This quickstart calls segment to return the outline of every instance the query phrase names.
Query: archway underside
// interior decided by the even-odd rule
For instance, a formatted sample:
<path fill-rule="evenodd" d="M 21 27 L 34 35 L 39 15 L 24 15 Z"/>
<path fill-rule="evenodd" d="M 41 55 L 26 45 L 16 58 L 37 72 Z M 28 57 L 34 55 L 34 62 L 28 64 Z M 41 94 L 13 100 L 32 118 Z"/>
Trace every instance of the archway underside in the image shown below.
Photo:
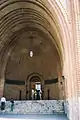
<path fill-rule="evenodd" d="M 11 94 L 15 99 L 19 99 L 22 91 L 23 93 L 20 99 L 26 99 L 27 94 L 25 93 L 28 93 L 28 100 L 30 97 L 30 93 L 29 95 L 30 90 L 29 83 L 27 80 L 27 76 L 32 73 L 37 73 L 41 74 L 44 78 L 41 78 L 42 91 L 44 91 L 44 99 L 63 99 L 63 96 L 60 96 L 61 93 L 59 92 L 61 88 L 59 84 L 65 84 L 61 81 L 60 81 L 58 77 L 63 75 L 62 74 L 63 66 L 62 46 L 61 42 L 60 29 L 58 25 L 58 20 L 56 16 L 55 18 L 55 11 L 53 17 L 51 13 L 47 8 L 47 4 L 44 4 L 44 1 L 23 0 L 24 1 L 16 0 L 18 1 L 14 0 L 9 2 L 5 1 L 1 4 L 1 11 L 0 18 L 1 16 L 0 23 L 1 21 L 0 28 L 0 41 L 1 39 L 0 48 L 1 53 L 0 56 L 0 82 L 4 92 L 2 92 L 7 98 L 11 97 Z M 31 58 L 30 54 L 30 50 L 31 51 L 33 52 L 33 56 Z M 28 87 L 28 92 L 26 89 L 26 84 Z M 13 91 L 10 94 L 9 91 Z M 54 90 L 55 91 L 57 92 L 55 94 Z"/>

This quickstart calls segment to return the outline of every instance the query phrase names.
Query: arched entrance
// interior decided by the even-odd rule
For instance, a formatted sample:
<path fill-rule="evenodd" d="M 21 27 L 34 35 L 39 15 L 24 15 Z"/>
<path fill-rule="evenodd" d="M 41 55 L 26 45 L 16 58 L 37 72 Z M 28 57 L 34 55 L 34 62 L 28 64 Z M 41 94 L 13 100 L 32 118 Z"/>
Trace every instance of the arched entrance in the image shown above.
<path fill-rule="evenodd" d="M 50 68 L 49 71 L 46 69 L 46 74 L 43 69 L 42 69 L 42 73 L 45 73 L 45 80 L 46 78 L 51 79 L 55 76 L 59 76 L 59 72 L 61 72 L 61 76 L 64 75 L 66 79 L 66 97 L 70 100 L 71 98 L 75 98 L 77 89 L 77 87 L 75 87 L 76 81 L 75 75 L 74 71 L 76 67 L 74 64 L 75 60 L 75 55 L 73 52 L 74 48 L 76 48 L 72 46 L 72 39 L 75 40 L 75 35 L 72 34 L 71 29 L 73 25 L 71 23 L 72 21 L 68 21 L 72 18 L 68 18 L 68 16 L 60 3 L 59 1 L 59 5 L 55 0 L 43 0 L 39 1 L 27 0 L 22 1 L 20 0 L 16 1 L 15 0 L 11 1 L 7 1 L 1 2 L 0 10 L 0 23 L 1 21 L 0 28 L 0 42 L 0 91 L 0 96 L 4 95 L 4 90 L 6 69 L 9 76 L 6 75 L 7 77 L 25 81 L 27 77 L 22 77 L 28 75 L 28 71 L 29 69 L 30 71 L 29 72 L 37 71 L 40 72 L 39 67 L 40 69 L 41 65 L 37 68 L 38 67 L 34 67 L 35 65 L 35 61 L 30 59 L 28 56 L 26 60 L 23 54 L 28 54 L 28 49 L 29 51 L 31 50 L 36 51 L 34 56 L 39 56 L 38 55 L 37 52 L 38 50 L 40 54 L 42 49 L 44 53 L 49 49 L 49 45 L 48 47 L 43 46 L 45 45 L 43 44 L 48 42 L 46 41 L 52 41 L 51 45 L 50 43 L 50 49 L 53 42 L 54 46 L 54 47 L 57 52 L 59 63 L 57 67 L 55 67 L 56 64 L 50 66 L 54 66 L 54 68 L 57 68 L 57 74 L 53 71 L 52 73 Z M 42 63 L 42 67 L 43 68 L 48 65 L 48 62 L 43 62 L 46 61 L 49 57 L 52 61 L 52 56 L 47 56 L 47 59 L 43 61 L 40 60 L 38 63 Z M 22 65 L 24 59 L 28 64 L 28 60 L 31 62 L 32 70 L 28 68 L 28 70 L 26 68 L 25 69 L 26 64 Z M 35 40 L 37 44 L 42 46 L 40 51 L 39 47 L 34 48 L 31 43 L 35 43 L 33 41 L 32 39 L 34 36 Z M 71 109 L 70 115 L 72 114 L 71 112 L 75 111 L 75 109 L 72 102 L 72 106 L 70 106 L 70 111 Z M 23 71 L 27 71 L 25 75 L 18 71 L 24 66 Z M 19 54 L 18 58 L 13 54 L 17 52 L 16 48 L 20 54 Z M 13 67 L 12 68 L 11 70 L 7 69 L 7 64 L 8 65 Z M 8 64 L 11 58 L 11 62 L 15 61 L 13 65 Z M 13 68 L 17 68 L 18 74 L 16 75 L 15 69 Z M 42 39 L 42 42 L 40 38 L 40 40 L 38 39 L 41 37 L 44 38 L 45 42 Z M 18 50 L 18 45 L 23 45 L 23 46 L 22 48 L 21 46 Z M 25 41 L 24 42 L 24 46 L 22 43 L 21 41 Z M 36 31 L 36 35 L 35 35 L 34 35 L 34 31 Z M 10 72 L 15 74 L 11 75 Z M 51 54 L 51 52 L 50 52 L 46 54 Z M 43 66 L 43 63 L 45 63 L 45 66 Z M 49 76 L 46 76 L 47 72 Z M 74 30 L 73 34 L 75 32 L 75 28 Z M 29 40 L 31 42 L 28 44 Z M 70 15 L 73 12 L 71 11 Z M 74 23 L 74 19 L 73 18 L 73 23 Z M 36 60 L 38 61 L 38 57 L 37 58 Z M 39 37 L 35 37 L 37 35 Z M 26 36 L 28 36 L 28 37 L 29 38 L 25 37 Z M 26 45 L 25 42 L 26 41 L 27 41 Z M 22 87 L 24 88 L 24 84 Z M 28 35 L 30 33 L 29 37 Z M 51 63 L 50 60 L 49 63 Z M 28 39 L 30 38 L 31 40 Z M 37 40 L 38 40 L 40 41 L 36 41 Z M 54 75 L 52 74 L 55 73 Z M 48 92 L 49 94 L 49 89 Z M 75 42 L 74 45 L 75 46 Z"/>
<path fill-rule="evenodd" d="M 8 9 L 7 12 L 3 12 L 2 18 L 1 21 L 2 29 L 4 28 L 6 29 L 2 31 L 3 39 L 5 40 L 3 50 L 2 48 L 1 61 L 1 86 L 1 90 L 2 90 L 1 94 L 3 94 L 4 89 L 4 85 L 6 81 L 6 79 L 12 80 L 25 81 L 26 77 L 26 73 L 28 75 L 29 72 L 36 72 L 41 73 L 44 77 L 45 75 L 44 80 L 51 80 L 54 78 L 58 77 L 58 73 L 63 71 L 63 61 L 64 55 L 62 42 L 62 38 L 59 31 L 60 29 L 58 25 L 54 22 L 59 22 L 56 16 L 55 19 L 57 20 L 54 20 L 54 15 L 55 17 L 56 15 L 55 11 L 53 17 L 52 14 L 51 15 L 47 5 L 51 5 L 49 3 L 44 6 L 43 2 L 29 1 L 15 1 L 17 2 L 12 2 L 9 4 L 11 9 Z M 30 58 L 29 53 L 31 51 L 33 51 L 34 54 L 32 58 Z M 17 20 L 19 21 L 14 23 L 16 24 L 13 24 L 13 21 L 15 21 Z M 20 3 L 20 6 L 16 5 L 16 4 Z M 23 15 L 24 14 L 23 18 L 19 16 Z M 1 9 L 4 11 L 4 7 Z M 10 66 L 12 66 L 12 69 L 10 69 Z M 7 10 L 7 8 L 8 3 L 6 6 L 6 7 Z M 28 8 L 28 4 L 29 6 L 31 8 Z M 6 35 L 10 35 L 8 36 L 6 38 Z M 4 20 L 4 25 L 2 25 L 3 23 Z M 20 71 L 23 70 L 22 72 Z M 47 84 L 46 87 L 47 89 Z M 24 87 L 23 85 L 22 88 Z M 26 3 L 26 7 L 25 5 Z M 34 8 L 33 6 L 34 4 Z M 29 19 L 30 17 L 30 21 Z M 40 59 L 39 57 L 40 55 Z"/>
<path fill-rule="evenodd" d="M 41 81 L 43 81 L 43 77 L 38 73 L 33 73 L 29 74 L 26 80 L 26 99 L 35 100 L 40 100 L 44 98 L 42 96 L 43 92 L 42 94 L 43 89 L 42 91 L 43 86 L 43 82 Z"/>

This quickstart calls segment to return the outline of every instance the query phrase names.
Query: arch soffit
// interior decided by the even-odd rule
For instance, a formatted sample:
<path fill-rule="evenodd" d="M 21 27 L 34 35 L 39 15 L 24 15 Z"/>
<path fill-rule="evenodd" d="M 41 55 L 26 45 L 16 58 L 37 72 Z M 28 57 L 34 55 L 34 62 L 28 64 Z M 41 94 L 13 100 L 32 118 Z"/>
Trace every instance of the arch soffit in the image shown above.
<path fill-rule="evenodd" d="M 62 49 L 63 49 L 63 45 L 62 44 Z M 61 41 L 61 45 L 62 43 L 62 41 L 59 39 Z M 17 6 L 16 5 L 16 7 L 17 7 Z M 56 10 L 57 12 L 57 9 Z M 59 15 L 59 14 L 58 13 L 58 15 Z M 0 16 L 1 16 L 1 15 L 0 14 Z M 62 15 L 62 17 L 63 17 L 63 16 Z M 53 17 L 53 19 L 54 19 L 54 18 Z M 57 24 L 57 23 L 56 22 L 56 24 Z M 60 38 L 61 38 L 61 37 L 60 36 Z"/>
<path fill-rule="evenodd" d="M 45 26 L 47 26 L 48 31 L 51 29 L 50 33 L 51 31 L 54 32 L 52 33 L 53 34 L 53 33 L 57 33 L 57 35 L 55 37 L 56 38 L 55 41 L 56 41 L 56 39 L 58 40 L 59 36 L 58 34 L 59 34 L 59 32 L 57 32 L 59 28 L 57 28 L 57 24 L 56 21 L 57 21 L 57 19 L 56 20 L 54 15 L 54 19 L 51 20 L 51 18 L 50 17 L 53 17 L 50 15 L 50 13 L 43 4 L 42 5 L 40 5 L 40 2 L 38 1 L 39 3 L 37 4 L 37 2 L 33 2 L 33 3 L 36 3 L 38 6 L 40 6 L 41 8 L 37 9 L 37 6 L 35 5 L 35 7 L 34 7 L 36 9 L 38 10 L 38 13 L 40 17 L 40 12 L 41 12 L 41 14 L 43 14 L 45 16 L 46 20 L 49 19 L 49 22 L 47 22 L 47 24 Z M 23 6 L 24 6 L 24 8 L 27 8 L 27 5 L 23 5 L 21 1 L 18 0 L 13 0 L 13 2 L 12 3 L 8 3 L 6 2 L 4 6 L 1 7 L 5 9 L 1 9 L 1 15 L 0 16 L 1 16 L 1 18 L 4 18 L 4 17 L 7 13 L 10 13 L 10 11 L 12 11 L 14 8 L 17 8 L 17 9 L 20 8 L 20 7 L 23 8 Z M 54 26 L 54 31 L 53 31 L 53 29 L 52 29 L 51 28 L 49 29 L 49 27 Z M 52 25 L 50 26 L 47 25 L 51 23 Z M 18 1 L 19 5 L 16 5 Z M 46 21 L 44 21 L 44 25 L 46 23 Z M 26 0 L 25 1 L 23 1 L 24 3 L 25 4 Z M 29 1 L 27 0 L 28 3 Z M 51 21 L 53 20 L 54 22 Z M 15 4 L 13 5 L 13 3 Z M 6 6 L 5 8 L 4 6 Z M 46 14 L 46 12 L 48 13 Z M 14 21 L 13 19 L 12 21 Z M 58 52 L 60 52 L 60 50 Z M 43 10 L 44 9 L 44 11 Z M 10 30 L 9 31 L 10 32 Z M 58 48 L 59 49 L 59 47 Z M 30 1 L 31 2 L 31 1 Z M 20 3 L 19 2 L 20 2 Z M 32 7 L 33 7 L 33 6 Z M 8 8 L 9 7 L 9 8 Z M 23 9 L 22 9 L 23 10 Z M 20 11 L 21 12 L 21 11 Z M 46 11 L 46 12 L 45 12 Z M 14 16 L 13 17 L 14 17 Z M 9 20 L 9 19 L 8 19 Z M 41 21 L 40 21 L 41 22 Z M 10 22 L 9 22 L 10 23 Z M 15 23 L 16 23 L 16 22 Z M 55 31 L 56 31 L 56 32 Z M 6 36 L 5 36 L 6 37 Z M 55 44 L 56 45 L 56 44 Z"/>

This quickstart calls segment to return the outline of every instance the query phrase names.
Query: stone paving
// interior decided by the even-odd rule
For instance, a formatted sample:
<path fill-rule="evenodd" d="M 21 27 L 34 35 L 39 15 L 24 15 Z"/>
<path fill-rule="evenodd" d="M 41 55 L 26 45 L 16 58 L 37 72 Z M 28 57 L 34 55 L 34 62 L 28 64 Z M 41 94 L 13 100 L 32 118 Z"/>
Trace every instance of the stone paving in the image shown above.
<path fill-rule="evenodd" d="M 5 110 L 3 111 L 0 110 L 0 120 L 68 120 L 66 116 L 64 115 L 64 111 L 62 103 L 63 103 L 63 101 L 53 100 L 48 100 L 50 101 L 46 100 L 47 101 L 43 100 L 41 101 L 15 101 L 15 103 L 13 111 L 10 110 L 10 103 L 11 102 L 7 101 Z"/>
<path fill-rule="evenodd" d="M 16 115 L 11 114 L 13 115 L 9 114 L 0 114 L 0 120 L 68 120 L 66 116 L 64 115 L 18 115 L 20 114 Z"/>
<path fill-rule="evenodd" d="M 61 114 L 64 113 L 63 102 L 63 100 L 36 100 L 32 101 L 33 100 L 29 101 L 16 101 L 14 102 L 14 106 L 13 113 L 16 114 L 48 114 L 61 113 Z M 8 113 L 10 113 L 10 108 L 11 110 L 10 105 L 11 104 L 10 101 L 7 101 L 6 104 L 5 111 L 3 112 Z M 2 112 L 1 109 L 0 112 Z"/>

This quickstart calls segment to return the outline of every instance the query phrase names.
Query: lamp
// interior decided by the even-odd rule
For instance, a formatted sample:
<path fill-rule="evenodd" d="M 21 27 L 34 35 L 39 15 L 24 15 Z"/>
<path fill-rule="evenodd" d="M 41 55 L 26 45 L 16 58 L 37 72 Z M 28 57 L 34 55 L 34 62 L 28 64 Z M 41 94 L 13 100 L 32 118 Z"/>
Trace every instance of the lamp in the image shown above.
<path fill-rule="evenodd" d="M 33 51 L 30 51 L 30 57 L 33 57 Z"/>

